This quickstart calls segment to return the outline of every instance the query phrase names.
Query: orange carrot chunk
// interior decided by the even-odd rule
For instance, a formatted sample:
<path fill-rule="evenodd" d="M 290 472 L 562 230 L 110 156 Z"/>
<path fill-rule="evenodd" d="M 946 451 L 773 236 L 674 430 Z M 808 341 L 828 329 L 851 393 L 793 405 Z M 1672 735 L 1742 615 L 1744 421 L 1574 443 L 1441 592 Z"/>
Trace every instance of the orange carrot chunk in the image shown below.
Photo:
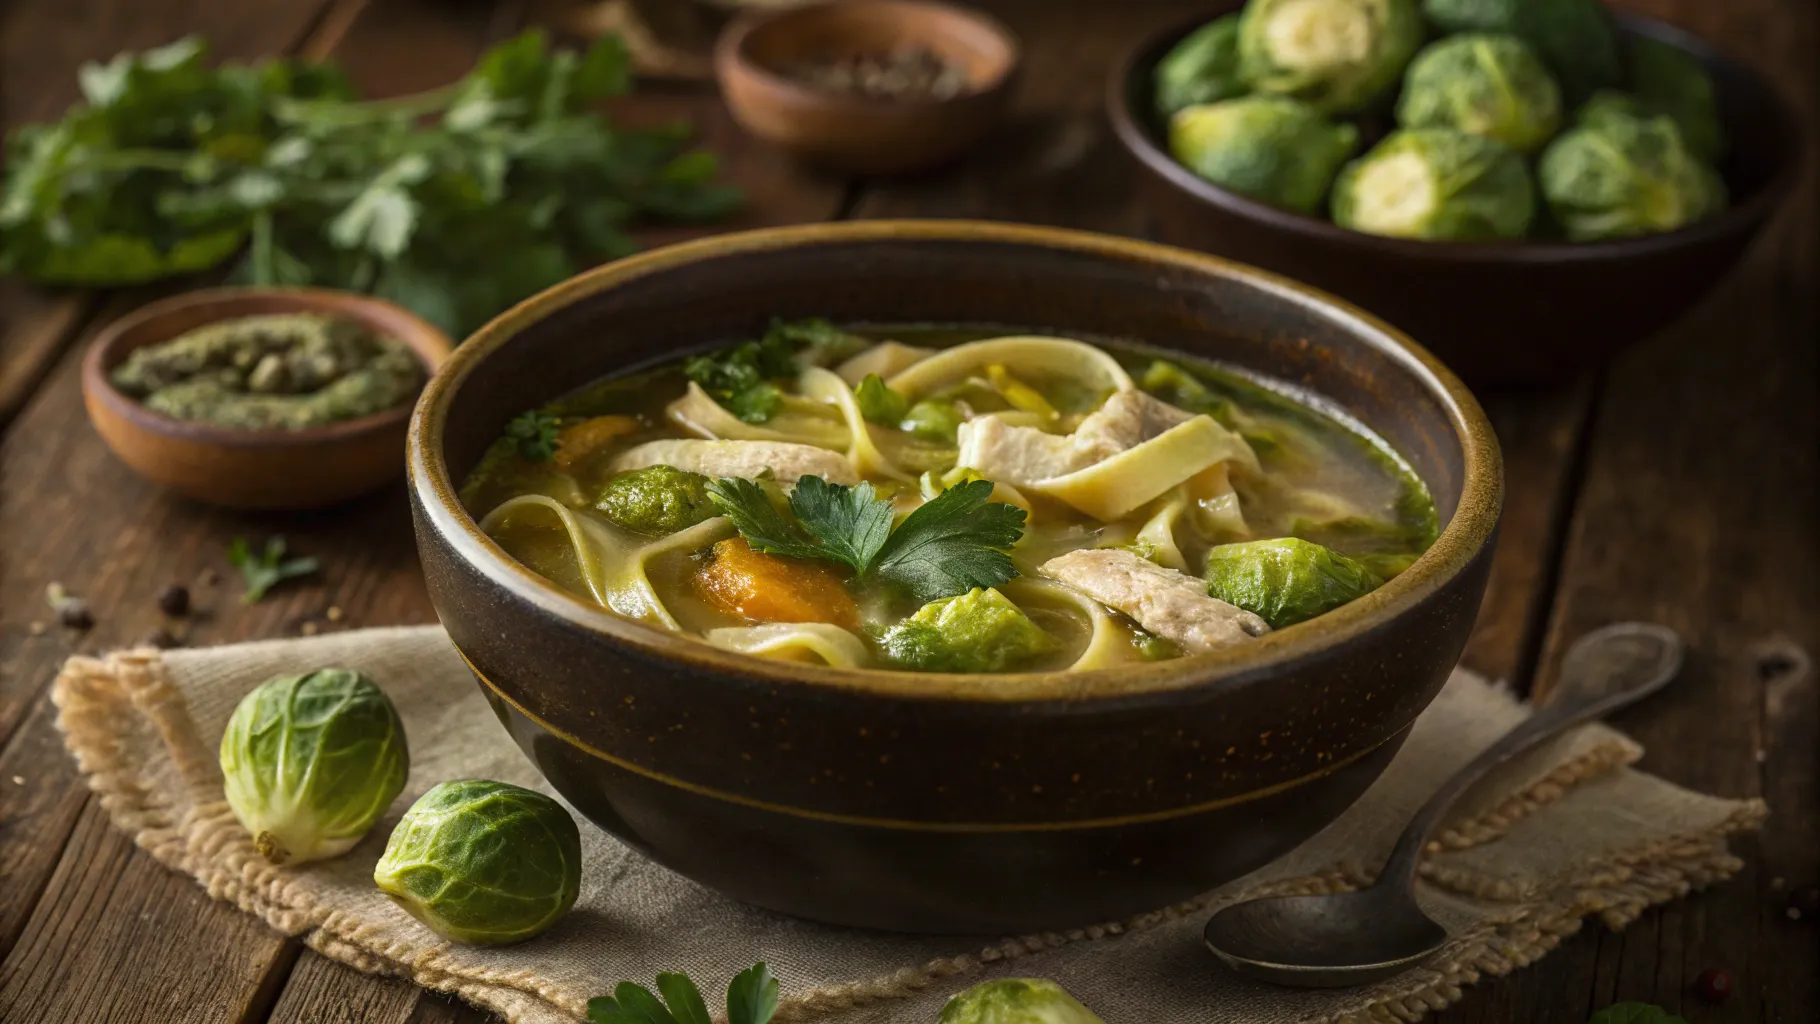
<path fill-rule="evenodd" d="M 557 436 L 557 446 L 553 461 L 557 468 L 564 470 L 571 469 L 598 451 L 613 439 L 635 433 L 641 425 L 635 417 L 620 415 L 605 415 L 587 419 L 562 429 Z"/>
<path fill-rule="evenodd" d="M 814 562 L 759 553 L 751 549 L 743 537 L 735 537 L 719 542 L 695 577 L 696 589 L 708 602 L 720 610 L 756 622 L 821 622 L 856 630 L 860 620 L 857 606 L 835 569 Z"/>

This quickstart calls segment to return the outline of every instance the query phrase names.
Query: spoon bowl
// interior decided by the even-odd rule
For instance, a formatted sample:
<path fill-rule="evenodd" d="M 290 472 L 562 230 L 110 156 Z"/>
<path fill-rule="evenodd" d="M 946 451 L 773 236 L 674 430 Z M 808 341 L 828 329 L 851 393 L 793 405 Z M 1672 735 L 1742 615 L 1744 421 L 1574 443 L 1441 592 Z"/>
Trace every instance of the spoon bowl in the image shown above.
<path fill-rule="evenodd" d="M 1448 932 L 1395 890 L 1375 887 L 1349 893 L 1276 897 L 1235 904 L 1215 914 L 1205 927 L 1205 940 L 1211 951 L 1229 966 L 1242 973 L 1275 984 L 1306 988 L 1331 988 L 1368 984 L 1400 973 L 1433 955 L 1446 941 Z"/>
<path fill-rule="evenodd" d="M 1565 654 L 1559 680 L 1545 705 L 1456 772 L 1426 802 L 1407 826 L 1373 886 L 1354 892 L 1255 899 L 1228 906 L 1209 918 L 1203 938 L 1216 957 L 1243 974 L 1276 984 L 1308 988 L 1335 988 L 1368 984 L 1399 974 L 1437 952 L 1447 940 L 1447 930 L 1424 914 L 1416 901 L 1415 884 L 1426 839 L 1461 795 L 1493 769 L 1575 725 L 1593 720 L 1661 689 L 1680 671 L 1684 651 L 1677 633 L 1661 625 L 1635 622 L 1610 625 L 1582 636 Z"/>

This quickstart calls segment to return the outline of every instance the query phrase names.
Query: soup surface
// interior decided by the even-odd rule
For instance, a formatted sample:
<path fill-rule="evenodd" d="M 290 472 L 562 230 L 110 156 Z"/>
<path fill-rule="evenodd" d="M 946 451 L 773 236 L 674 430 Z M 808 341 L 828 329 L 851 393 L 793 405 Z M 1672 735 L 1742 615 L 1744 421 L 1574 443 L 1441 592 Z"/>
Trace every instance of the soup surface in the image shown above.
<path fill-rule="evenodd" d="M 950 672 L 1082 670 L 1200 653 L 1292 625 L 1356 599 L 1402 571 L 1435 540 L 1437 515 L 1427 489 L 1388 445 L 1317 398 L 1236 372 L 1127 344 L 930 327 L 835 327 L 822 321 L 774 323 L 761 339 L 590 385 L 513 420 L 463 485 L 462 500 L 487 533 L 524 564 L 578 596 L 625 617 L 751 655 L 848 667 Z"/>

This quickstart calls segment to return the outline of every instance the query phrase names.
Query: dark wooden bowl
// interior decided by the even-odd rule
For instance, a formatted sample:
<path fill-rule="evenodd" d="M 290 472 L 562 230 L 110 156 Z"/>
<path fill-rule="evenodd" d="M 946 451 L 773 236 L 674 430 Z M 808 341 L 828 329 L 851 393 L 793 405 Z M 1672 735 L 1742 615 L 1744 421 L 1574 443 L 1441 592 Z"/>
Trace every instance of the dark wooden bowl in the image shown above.
<path fill-rule="evenodd" d="M 1076 232 L 964 221 L 861 221 L 728 235 L 649 252 L 584 274 L 508 311 L 464 344 L 429 385 L 413 420 L 409 458 L 417 535 L 429 591 L 441 618 L 510 732 L 556 788 L 593 821 L 681 873 L 749 902 L 828 922 L 915 931 L 1005 933 L 1119 918 L 1186 898 L 1265 864 L 1328 824 L 1377 777 L 1457 661 L 1484 589 L 1503 487 L 1497 443 L 1475 400 L 1439 362 L 1377 319 L 1292 282 L 1187 250 Z M 1431 486 L 1446 529 L 1410 571 L 1358 602 L 1230 651 L 1108 672 L 963 675 L 844 671 L 748 658 L 619 618 L 550 584 L 507 556 L 459 505 L 455 489 L 510 417 L 591 379 L 752 335 L 776 315 L 854 321 L 960 323 L 1134 340 L 1260 370 L 1329 395 L 1396 445 Z"/>
<path fill-rule="evenodd" d="M 1164 126 L 1153 110 L 1154 66 L 1183 36 L 1223 10 L 1216 10 L 1141 43 L 1109 81 L 1108 110 L 1118 137 L 1140 166 L 1141 184 L 1158 238 L 1289 274 L 1355 302 L 1408 332 L 1473 384 L 1551 379 L 1597 363 L 1677 320 L 1724 277 L 1788 194 L 1797 175 L 1801 141 L 1797 120 L 1784 100 L 1756 73 L 1669 24 L 1638 17 L 1617 17 L 1624 37 L 1650 37 L 1688 51 L 1713 75 L 1730 144 L 1721 169 L 1733 204 L 1722 215 L 1676 232 L 1590 244 L 1546 241 L 1463 243 L 1392 239 L 1343 229 L 1323 219 L 1277 209 L 1222 189 L 1177 163 L 1167 150 Z"/>
<path fill-rule="evenodd" d="M 753 12 L 740 17 L 724 31 L 715 48 L 715 71 L 730 111 L 744 128 L 811 163 L 850 173 L 885 175 L 921 170 L 952 160 L 976 144 L 1001 117 L 1009 99 L 1019 61 L 1018 40 L 1001 23 L 982 12 L 925 0 L 853 0 Z M 965 72 L 969 88 L 945 99 L 890 100 L 836 95 L 795 81 L 779 71 L 800 59 L 884 50 L 918 43 Z"/>
<path fill-rule="evenodd" d="M 317 312 L 351 319 L 408 345 L 432 374 L 453 347 L 445 334 L 411 312 L 389 302 L 353 293 L 317 289 L 229 287 L 188 292 L 146 305 L 109 325 L 96 337 L 85 356 L 80 374 L 85 404 L 92 424 L 115 455 L 140 475 L 198 500 L 225 506 L 254 509 L 301 509 L 330 505 L 373 490 L 400 473 L 411 403 L 363 417 L 307 430 L 245 430 L 175 419 L 153 411 L 112 387 L 108 374 L 136 348 L 170 340 L 192 329 L 231 318 L 278 313 Z"/>

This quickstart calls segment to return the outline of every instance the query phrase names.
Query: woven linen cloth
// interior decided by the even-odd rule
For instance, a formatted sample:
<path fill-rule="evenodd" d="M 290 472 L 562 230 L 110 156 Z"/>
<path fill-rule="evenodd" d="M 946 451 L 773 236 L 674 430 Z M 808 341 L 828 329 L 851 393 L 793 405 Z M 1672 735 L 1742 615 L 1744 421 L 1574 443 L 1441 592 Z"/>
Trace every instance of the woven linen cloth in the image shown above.
<path fill-rule="evenodd" d="M 576 909 L 546 935 L 509 948 L 471 948 L 444 942 L 378 893 L 370 874 L 400 813 L 429 786 L 452 778 L 486 777 L 551 791 L 501 727 L 440 627 L 371 630 L 187 651 L 136 651 L 68 661 L 53 690 L 67 744 L 114 822 L 161 862 L 320 952 L 366 971 L 402 975 L 527 1024 L 570 1024 L 584 1015 L 586 1001 L 627 978 L 648 984 L 657 971 L 684 971 L 714 993 L 744 966 L 765 959 L 784 983 L 779 1019 L 853 1023 L 934 1021 L 949 994 L 992 976 L 1055 978 L 1112 1024 L 1186 1024 L 1408 1021 L 1459 998 L 1462 985 L 1535 961 L 1593 914 L 1620 928 L 1648 907 L 1728 876 L 1738 868 L 1725 837 L 1761 822 L 1763 805 L 1702 795 L 1625 767 L 1642 754 L 1635 742 L 1601 725 L 1581 727 L 1502 770 L 1471 793 L 1429 848 L 1420 899 L 1453 937 L 1430 963 L 1377 986 L 1342 991 L 1295 991 L 1251 983 L 1218 967 L 1199 940 L 1208 910 L 1251 895 L 1338 890 L 1365 883 L 1410 815 L 1443 779 L 1528 714 L 1510 694 L 1465 671 L 1456 672 L 1379 781 L 1330 827 L 1266 868 L 1188 903 L 1073 931 L 997 938 L 903 936 L 822 926 L 749 907 L 687 881 L 584 822 L 584 878 Z M 343 857 L 297 867 L 274 868 L 260 858 L 224 800 L 216 752 L 227 719 L 242 696 L 269 676 L 331 665 L 362 669 L 380 682 L 403 716 L 412 755 L 408 788 L 366 839 Z"/>

